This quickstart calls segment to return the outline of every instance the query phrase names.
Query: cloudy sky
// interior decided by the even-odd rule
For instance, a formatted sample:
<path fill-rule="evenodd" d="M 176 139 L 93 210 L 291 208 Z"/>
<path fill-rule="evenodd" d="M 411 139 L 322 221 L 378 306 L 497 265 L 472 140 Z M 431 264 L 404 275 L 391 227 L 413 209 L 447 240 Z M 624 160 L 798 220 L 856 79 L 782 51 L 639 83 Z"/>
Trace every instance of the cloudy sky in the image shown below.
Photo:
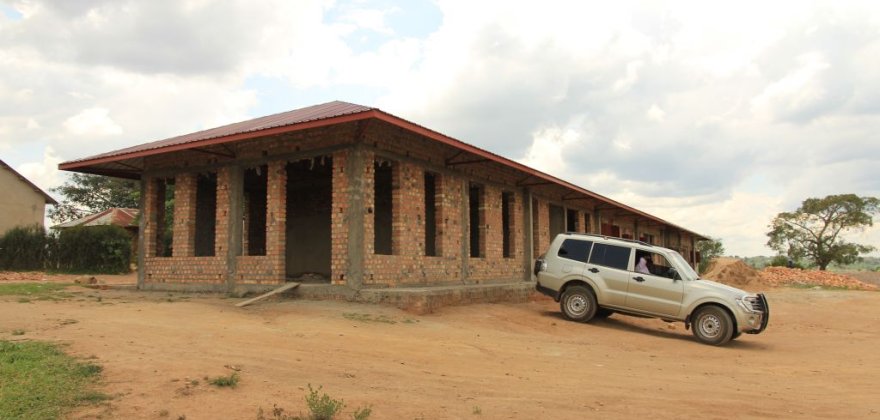
<path fill-rule="evenodd" d="M 0 158 L 46 189 L 59 185 L 66 175 L 56 170 L 58 162 L 336 99 L 375 107 L 537 168 L 722 241 L 730 255 L 770 255 L 764 232 L 775 213 L 795 209 L 804 198 L 843 193 L 880 196 L 880 3 L 870 1 L 640 2 L 413 0 L 408 1 L 208 0 L 0 0 Z M 880 246 L 880 227 L 849 237 Z"/>

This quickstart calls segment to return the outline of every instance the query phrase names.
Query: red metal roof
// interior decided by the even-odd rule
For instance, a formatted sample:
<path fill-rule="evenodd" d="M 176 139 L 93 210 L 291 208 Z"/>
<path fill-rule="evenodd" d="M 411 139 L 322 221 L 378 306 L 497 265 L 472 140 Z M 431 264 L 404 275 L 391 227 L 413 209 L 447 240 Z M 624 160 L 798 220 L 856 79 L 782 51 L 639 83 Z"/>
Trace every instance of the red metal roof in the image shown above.
<path fill-rule="evenodd" d="M 326 103 L 276 114 L 214 128 L 122 149 L 106 153 L 62 163 L 59 168 L 64 169 L 71 164 L 134 154 L 155 150 L 158 154 L 167 150 L 160 150 L 193 143 L 200 143 L 207 140 L 223 138 L 234 135 L 261 131 L 354 114 L 360 113 L 375 109 L 369 107 L 338 101 Z"/>
<path fill-rule="evenodd" d="M 518 170 L 544 181 L 554 184 L 644 217 L 673 227 L 701 238 L 706 237 L 639 210 L 504 157 L 493 153 L 372 107 L 368 107 L 339 101 L 327 103 L 308 107 L 241 122 L 114 151 L 81 159 L 61 163 L 58 169 L 67 170 L 85 169 L 90 166 L 205 146 L 225 143 L 317 127 L 373 118 L 389 123 L 434 140 L 475 155 Z"/>
<path fill-rule="evenodd" d="M 54 229 L 61 229 L 79 226 L 91 226 L 114 225 L 125 228 L 130 227 L 137 227 L 138 225 L 134 222 L 139 213 L 139 209 L 121 208 L 110 208 L 101 212 L 88 215 L 76 220 L 66 222 L 52 227 Z"/>

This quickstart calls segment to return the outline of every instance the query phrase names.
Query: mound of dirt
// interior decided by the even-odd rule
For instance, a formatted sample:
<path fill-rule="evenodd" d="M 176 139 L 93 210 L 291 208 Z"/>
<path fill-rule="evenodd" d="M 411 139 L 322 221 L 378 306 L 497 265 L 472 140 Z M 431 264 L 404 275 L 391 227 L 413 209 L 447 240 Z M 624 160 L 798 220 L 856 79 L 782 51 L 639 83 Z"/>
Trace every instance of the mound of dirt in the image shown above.
<path fill-rule="evenodd" d="M 801 285 L 843 288 L 865 290 L 876 290 L 878 286 L 863 282 L 849 275 L 842 274 L 825 271 L 811 270 L 805 270 L 782 267 L 766 267 L 760 273 L 762 281 L 768 285 L 775 286 Z"/>
<path fill-rule="evenodd" d="M 749 286 L 756 286 L 761 285 L 761 277 L 758 271 L 746 264 L 742 260 L 735 258 L 719 257 L 712 260 L 705 274 L 700 277 L 736 287 Z"/>

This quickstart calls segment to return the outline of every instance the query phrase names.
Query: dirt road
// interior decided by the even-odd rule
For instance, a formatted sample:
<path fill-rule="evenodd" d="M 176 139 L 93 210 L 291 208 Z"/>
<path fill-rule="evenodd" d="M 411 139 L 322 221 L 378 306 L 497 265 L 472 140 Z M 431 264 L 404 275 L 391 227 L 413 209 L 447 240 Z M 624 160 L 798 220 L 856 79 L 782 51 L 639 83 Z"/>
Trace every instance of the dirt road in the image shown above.
<path fill-rule="evenodd" d="M 71 288 L 73 295 L 61 301 L 18 302 L 16 297 L 0 297 L 0 338 L 46 340 L 69 343 L 69 352 L 84 357 L 94 356 L 105 367 L 103 391 L 115 396 L 109 405 L 74 412 L 71 418 L 118 418 L 255 419 L 259 407 L 270 410 L 274 403 L 294 413 L 305 412 L 306 385 L 321 385 L 329 395 L 346 400 L 347 410 L 371 404 L 374 419 L 457 418 L 571 419 L 584 418 L 880 418 L 880 402 L 876 388 L 880 380 L 880 292 L 777 289 L 767 292 L 773 313 L 768 331 L 758 336 L 745 335 L 727 347 L 717 348 L 697 343 L 682 325 L 616 315 L 587 325 L 563 321 L 554 302 L 542 299 L 528 304 L 454 307 L 429 316 L 415 316 L 387 307 L 331 302 L 271 301 L 240 309 L 232 306 L 237 300 L 208 296 Z M 229 374 L 240 369 L 241 384 L 234 389 L 209 386 L 203 378 Z M 26 330 L 24 336 L 12 336 L 14 329 Z"/>

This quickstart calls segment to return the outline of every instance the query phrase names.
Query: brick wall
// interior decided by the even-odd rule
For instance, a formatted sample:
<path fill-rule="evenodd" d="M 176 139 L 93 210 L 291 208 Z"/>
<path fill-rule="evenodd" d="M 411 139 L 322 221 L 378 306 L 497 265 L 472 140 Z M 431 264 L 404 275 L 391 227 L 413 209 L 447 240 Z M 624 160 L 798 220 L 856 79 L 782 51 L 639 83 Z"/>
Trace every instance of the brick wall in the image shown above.
<path fill-rule="evenodd" d="M 224 287 L 230 267 L 235 269 L 231 279 L 235 284 L 278 284 L 285 281 L 285 267 L 287 215 L 287 161 L 319 156 L 332 155 L 332 182 L 330 283 L 350 284 L 347 277 L 352 271 L 349 249 L 363 249 L 363 286 L 373 288 L 423 285 L 468 284 L 516 281 L 524 279 L 528 247 L 525 243 L 524 206 L 526 198 L 523 188 L 516 185 L 522 178 L 522 173 L 495 163 L 449 165 L 450 148 L 381 122 L 374 122 L 362 133 L 354 123 L 245 141 L 228 145 L 228 152 L 235 154 L 235 158 L 190 151 L 175 152 L 148 158 L 145 195 L 145 283 L 205 283 Z M 238 256 L 227 264 L 227 247 L 243 238 L 231 238 L 230 213 L 232 169 L 268 164 L 266 235 L 266 255 Z M 217 197 L 215 257 L 194 257 L 196 176 L 198 172 L 217 171 Z M 376 159 L 392 162 L 392 255 L 379 255 L 374 253 L 374 163 Z M 158 223 L 156 208 L 164 201 L 158 194 L 158 181 L 166 177 L 175 178 L 174 239 L 174 257 L 156 257 Z M 549 233 L 549 204 L 563 204 L 563 192 L 541 189 L 547 194 L 532 192 L 536 202 L 532 230 L 535 256 L 545 252 L 551 240 Z M 483 186 L 480 226 L 485 255 L 476 259 L 469 256 L 468 186 L 472 181 Z M 426 171 L 436 174 L 436 256 L 425 256 L 425 196 L 424 175 Z M 504 257 L 502 213 L 503 192 L 510 192 L 510 257 Z M 350 216 L 360 218 L 363 211 L 363 244 L 350 243 Z M 579 228 L 587 227 L 585 213 L 593 210 L 586 202 L 582 205 L 565 205 L 577 210 Z M 353 193 L 362 195 L 363 208 L 350 209 Z M 351 174 L 347 173 L 360 158 L 364 163 Z M 354 152 L 351 146 L 357 143 L 360 151 Z M 350 186 L 351 179 L 363 181 Z"/>

